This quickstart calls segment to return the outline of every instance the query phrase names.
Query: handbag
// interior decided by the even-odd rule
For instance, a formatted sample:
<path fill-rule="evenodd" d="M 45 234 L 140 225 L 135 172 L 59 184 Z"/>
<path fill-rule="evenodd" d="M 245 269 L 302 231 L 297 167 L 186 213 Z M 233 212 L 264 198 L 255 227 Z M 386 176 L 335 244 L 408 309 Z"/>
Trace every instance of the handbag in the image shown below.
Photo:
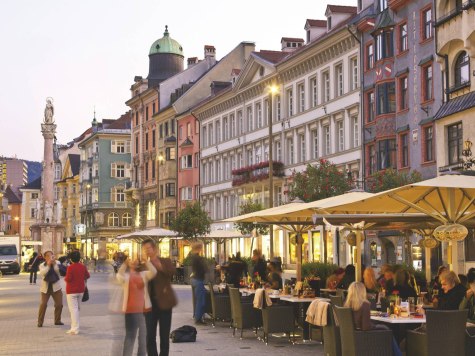
<path fill-rule="evenodd" d="M 187 325 L 185 325 L 173 330 L 170 334 L 170 339 L 171 339 L 173 343 L 191 342 L 195 342 L 196 340 L 197 331 L 195 327 Z"/>
<path fill-rule="evenodd" d="M 58 275 L 54 269 L 55 268 L 51 267 L 50 268 L 46 274 L 44 278 L 44 282 L 45 281 L 49 283 L 56 283 L 60 279 Z"/>
<path fill-rule="evenodd" d="M 85 302 L 89 300 L 89 292 L 86 284 L 85 288 L 82 298 L 82 302 Z"/>

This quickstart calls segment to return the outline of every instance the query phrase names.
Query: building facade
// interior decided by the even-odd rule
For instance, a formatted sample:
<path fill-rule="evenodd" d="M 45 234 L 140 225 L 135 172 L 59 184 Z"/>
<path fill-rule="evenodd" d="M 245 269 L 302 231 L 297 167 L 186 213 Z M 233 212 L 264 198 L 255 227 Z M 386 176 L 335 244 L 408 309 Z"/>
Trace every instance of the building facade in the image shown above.
<path fill-rule="evenodd" d="M 27 184 L 20 188 L 22 195 L 21 220 L 21 225 L 20 232 L 22 239 L 27 240 L 31 240 L 32 238 L 30 227 L 37 222 L 37 210 L 38 202 L 41 201 L 41 177 L 38 177 L 37 179 Z"/>
<path fill-rule="evenodd" d="M 15 193 L 19 193 L 19 188 L 23 186 L 28 183 L 28 166 L 26 162 L 20 159 L 12 158 L 0 157 L 0 189 L 6 189 L 7 186 L 9 186 L 13 189 Z"/>
<path fill-rule="evenodd" d="M 122 246 L 113 240 L 118 236 L 132 231 L 132 206 L 125 198 L 125 192 L 126 186 L 130 179 L 131 164 L 130 159 L 131 146 L 130 137 L 130 113 L 128 112 L 116 120 L 104 120 L 100 123 L 94 119 L 92 123 L 91 134 L 79 143 L 80 155 L 79 187 L 80 191 L 80 197 L 79 208 L 81 216 L 81 222 L 86 225 L 87 233 L 81 237 L 84 256 L 90 257 L 112 258 L 113 253 L 120 249 L 127 251 L 132 255 L 131 246 L 127 245 Z"/>

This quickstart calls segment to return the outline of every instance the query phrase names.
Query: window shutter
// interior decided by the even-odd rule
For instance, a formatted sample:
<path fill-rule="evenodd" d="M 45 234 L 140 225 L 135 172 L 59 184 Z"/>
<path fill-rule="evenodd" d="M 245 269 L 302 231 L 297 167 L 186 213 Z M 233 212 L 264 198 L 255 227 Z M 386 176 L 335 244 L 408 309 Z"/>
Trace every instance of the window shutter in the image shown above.
<path fill-rule="evenodd" d="M 126 146 L 125 150 L 126 148 L 126 153 L 131 153 L 131 142 L 132 141 L 128 140 L 126 142 Z"/>
<path fill-rule="evenodd" d="M 125 178 L 131 178 L 131 164 L 126 164 L 125 167 Z"/>
<path fill-rule="evenodd" d="M 111 197 L 110 201 L 113 202 L 117 201 L 116 200 L 116 189 L 117 188 L 113 187 L 111 189 Z"/>
<path fill-rule="evenodd" d="M 111 140 L 111 151 L 112 153 L 116 153 L 117 151 L 116 142 L 115 140 Z"/>
<path fill-rule="evenodd" d="M 116 177 L 116 163 L 112 163 L 111 166 L 111 177 L 114 178 Z"/>

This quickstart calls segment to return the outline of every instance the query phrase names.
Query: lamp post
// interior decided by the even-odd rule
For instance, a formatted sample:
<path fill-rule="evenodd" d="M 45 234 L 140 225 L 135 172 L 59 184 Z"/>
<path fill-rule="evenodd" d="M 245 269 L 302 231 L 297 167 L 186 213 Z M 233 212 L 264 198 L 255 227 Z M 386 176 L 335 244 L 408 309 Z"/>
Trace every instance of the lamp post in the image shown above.
<path fill-rule="evenodd" d="M 278 92 L 278 87 L 274 84 L 269 87 L 268 102 L 269 113 L 268 117 L 269 133 L 269 150 L 268 154 L 269 166 L 269 207 L 272 208 L 274 204 L 273 199 L 274 188 L 273 181 L 273 99 L 274 95 Z M 269 253 L 269 259 L 274 257 L 273 225 L 269 225 L 269 242 L 270 246 Z"/>
<path fill-rule="evenodd" d="M 85 251 L 86 259 L 88 259 L 87 247 L 88 243 L 90 229 L 89 218 L 89 208 L 88 204 L 90 203 L 89 194 L 89 192 L 91 188 L 91 184 L 87 183 L 86 186 L 86 218 L 85 216 L 86 224 L 86 244 Z"/>
<path fill-rule="evenodd" d="M 160 152 L 156 157 L 156 172 L 157 190 L 156 209 L 155 208 L 156 216 L 156 227 L 160 227 L 159 210 L 160 190 L 159 177 L 159 165 L 163 163 L 164 158 L 162 154 Z"/>

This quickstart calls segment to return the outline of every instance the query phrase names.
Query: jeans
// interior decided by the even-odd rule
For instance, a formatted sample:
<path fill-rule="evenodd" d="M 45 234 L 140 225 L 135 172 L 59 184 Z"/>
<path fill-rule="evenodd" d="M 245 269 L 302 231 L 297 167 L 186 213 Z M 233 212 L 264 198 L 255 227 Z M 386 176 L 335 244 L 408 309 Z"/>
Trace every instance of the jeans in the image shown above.
<path fill-rule="evenodd" d="M 125 326 L 126 332 L 124 340 L 123 352 L 122 355 L 125 356 L 132 356 L 136 337 L 138 331 L 138 350 L 137 355 L 142 356 L 146 356 L 146 333 L 143 313 L 125 313 Z"/>
<path fill-rule="evenodd" d="M 195 313 L 194 317 L 196 321 L 198 321 L 202 320 L 204 313 L 205 315 L 206 297 L 206 291 L 203 280 L 193 278 L 191 279 L 192 285 L 195 289 Z"/>
<path fill-rule="evenodd" d="M 70 310 L 71 320 L 71 326 L 70 330 L 74 332 L 78 332 L 79 331 L 80 319 L 80 304 L 83 294 L 84 293 L 75 293 L 73 294 L 67 294 L 66 296 L 69 312 Z"/>
<path fill-rule="evenodd" d="M 161 310 L 155 305 L 152 306 L 152 311 L 145 314 L 146 321 L 147 337 L 146 336 L 147 352 L 148 356 L 158 356 L 157 349 L 157 344 L 156 340 L 157 334 L 157 321 L 159 326 L 160 348 L 160 356 L 169 356 L 169 345 L 170 343 L 169 338 L 171 326 L 172 314 L 172 310 Z"/>

